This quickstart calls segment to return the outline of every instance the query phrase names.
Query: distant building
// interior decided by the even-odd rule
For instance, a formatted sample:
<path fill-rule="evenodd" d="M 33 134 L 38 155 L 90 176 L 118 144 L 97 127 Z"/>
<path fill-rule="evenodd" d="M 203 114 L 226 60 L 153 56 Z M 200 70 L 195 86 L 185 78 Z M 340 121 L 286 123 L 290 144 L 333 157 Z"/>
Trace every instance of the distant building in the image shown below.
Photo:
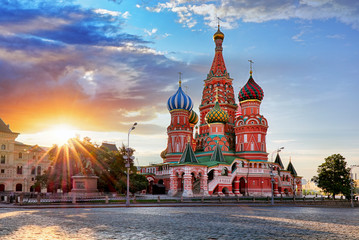
<path fill-rule="evenodd" d="M 0 192 L 31 192 L 35 191 L 34 182 L 35 184 L 35 177 L 42 174 L 50 165 L 48 157 L 46 154 L 46 148 L 35 145 L 27 145 L 17 141 L 16 140 L 19 134 L 11 131 L 9 125 L 6 125 L 1 118 L 0 121 Z M 35 190 L 40 191 L 40 188 Z"/>
<path fill-rule="evenodd" d="M 141 167 L 141 173 L 146 175 L 150 185 L 148 191 L 155 191 L 162 192 L 163 185 L 167 194 L 187 197 L 198 195 L 236 195 L 271 196 L 271 173 L 274 179 L 274 195 L 302 195 L 301 177 L 297 173 L 291 161 L 285 169 L 278 153 L 273 163 L 268 162 L 268 154 L 266 150 L 266 137 L 268 126 L 267 119 L 260 112 L 260 107 L 264 94 L 262 89 L 253 79 L 251 69 L 248 81 L 241 89 L 238 94 L 239 104 L 236 104 L 232 81 L 226 68 L 222 53 L 222 44 L 225 36 L 219 29 L 213 36 L 215 44 L 215 54 L 209 73 L 204 81 L 204 85 L 201 102 L 199 107 L 200 117 L 193 110 L 193 104 L 191 98 L 182 90 L 180 78 L 178 91 L 169 98 L 167 104 L 171 117 L 171 122 L 167 129 L 168 138 L 167 147 L 161 154 L 164 163 Z M 199 127 L 195 126 L 199 121 Z"/>
<path fill-rule="evenodd" d="M 118 151 L 118 150 L 115 144 L 111 143 L 109 143 L 103 142 L 100 147 L 100 148 L 109 150 L 110 151 L 114 152 Z"/>

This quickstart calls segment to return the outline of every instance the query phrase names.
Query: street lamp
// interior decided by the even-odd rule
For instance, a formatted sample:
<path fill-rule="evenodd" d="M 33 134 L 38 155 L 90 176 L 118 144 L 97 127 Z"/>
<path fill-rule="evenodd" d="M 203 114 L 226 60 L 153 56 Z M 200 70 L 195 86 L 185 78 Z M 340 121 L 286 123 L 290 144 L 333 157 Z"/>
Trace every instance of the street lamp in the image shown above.
<path fill-rule="evenodd" d="M 128 135 L 128 143 L 126 151 L 126 155 L 123 157 L 126 161 L 125 167 L 127 168 L 127 185 L 126 202 L 126 206 L 127 208 L 130 204 L 129 193 L 129 177 L 130 165 L 130 161 L 134 159 L 134 158 L 135 157 L 131 156 L 131 150 L 129 146 L 129 137 L 132 130 L 134 130 L 137 124 L 136 121 L 130 129 L 129 128 Z"/>
<path fill-rule="evenodd" d="M 273 165 L 271 164 L 269 164 L 270 169 L 271 185 L 271 205 L 274 205 L 274 183 L 275 179 L 274 181 Z"/>
<path fill-rule="evenodd" d="M 351 172 L 354 167 L 359 167 L 359 165 L 351 165 L 350 168 L 350 179 L 351 191 L 351 195 L 350 193 L 351 197 L 351 207 L 354 208 L 354 204 L 353 199 L 354 195 L 353 197 L 354 194 L 353 193 L 354 186 L 354 182 L 352 178 L 352 174 Z"/>
<path fill-rule="evenodd" d="M 273 162 L 273 155 L 276 151 L 276 153 L 282 152 L 280 151 L 284 149 L 284 147 L 281 147 L 275 150 L 271 153 L 271 162 Z"/>

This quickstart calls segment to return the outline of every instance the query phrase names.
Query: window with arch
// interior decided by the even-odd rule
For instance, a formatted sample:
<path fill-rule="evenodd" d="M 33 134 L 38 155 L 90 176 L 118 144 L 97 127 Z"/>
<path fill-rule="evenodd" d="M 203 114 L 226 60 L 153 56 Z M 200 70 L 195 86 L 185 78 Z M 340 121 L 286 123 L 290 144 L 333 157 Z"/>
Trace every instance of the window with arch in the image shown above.
<path fill-rule="evenodd" d="M 6 145 L 4 144 L 1 145 L 1 150 L 5 150 L 6 149 Z"/>
<path fill-rule="evenodd" d="M 18 192 L 22 191 L 22 184 L 16 184 L 16 191 Z"/>
<path fill-rule="evenodd" d="M 38 166 L 37 169 L 37 175 L 41 175 L 41 166 Z"/>
<path fill-rule="evenodd" d="M 20 151 L 18 156 L 20 160 L 22 157 L 22 152 L 21 153 Z"/>
<path fill-rule="evenodd" d="M 22 174 L 22 166 L 17 166 L 17 174 Z"/>
<path fill-rule="evenodd" d="M 0 159 L 0 163 L 3 164 L 5 164 L 6 160 L 6 159 L 5 155 L 1 155 Z"/>
<path fill-rule="evenodd" d="M 35 170 L 37 169 L 33 166 L 32 165 L 31 171 L 31 175 L 35 175 Z"/>
<path fill-rule="evenodd" d="M 222 170 L 221 175 L 224 176 L 228 176 L 228 170 L 225 166 Z"/>

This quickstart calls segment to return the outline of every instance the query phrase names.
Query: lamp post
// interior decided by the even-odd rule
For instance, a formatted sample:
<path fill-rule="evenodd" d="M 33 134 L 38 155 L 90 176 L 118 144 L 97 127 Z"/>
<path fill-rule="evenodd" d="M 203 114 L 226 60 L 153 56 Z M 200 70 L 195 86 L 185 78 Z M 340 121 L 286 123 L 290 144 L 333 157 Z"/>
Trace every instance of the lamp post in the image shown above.
<path fill-rule="evenodd" d="M 271 162 L 273 162 L 273 155 L 276 151 L 276 153 L 282 152 L 280 151 L 284 149 L 284 147 L 281 147 L 275 150 L 271 153 Z"/>
<path fill-rule="evenodd" d="M 128 135 L 128 143 L 126 151 L 126 155 L 123 157 L 126 161 L 125 167 L 127 168 L 127 185 L 126 202 L 126 206 L 127 208 L 130 204 L 129 193 L 129 177 L 130 165 L 130 161 L 134 159 L 134 158 L 135 157 L 131 156 L 131 150 L 129 146 L 129 137 L 132 130 L 134 130 L 137 124 L 136 121 L 130 129 L 129 128 Z"/>
<path fill-rule="evenodd" d="M 270 166 L 270 170 L 271 184 L 271 205 L 274 205 L 274 183 L 275 179 L 274 181 L 273 165 L 272 164 L 268 165 Z"/>
<path fill-rule="evenodd" d="M 352 177 L 352 173 L 351 172 L 354 167 L 359 167 L 359 165 L 351 165 L 350 168 L 350 178 L 351 192 L 350 197 L 351 195 L 351 207 L 354 208 L 354 204 L 353 199 L 354 195 L 353 197 L 354 194 L 353 193 L 354 186 L 354 182 Z"/>

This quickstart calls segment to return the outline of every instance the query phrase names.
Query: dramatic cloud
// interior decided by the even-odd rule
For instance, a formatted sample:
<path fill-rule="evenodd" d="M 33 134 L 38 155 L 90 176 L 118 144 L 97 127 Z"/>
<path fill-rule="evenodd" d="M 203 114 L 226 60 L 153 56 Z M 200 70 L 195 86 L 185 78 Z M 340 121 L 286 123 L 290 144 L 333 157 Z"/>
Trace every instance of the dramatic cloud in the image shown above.
<path fill-rule="evenodd" d="M 359 30 L 359 2 L 354 0 L 263 0 L 258 1 L 246 0 L 220 0 L 216 1 L 206 0 L 195 0 L 191 1 L 179 0 L 172 0 L 168 1 L 162 1 L 153 6 L 147 6 L 146 9 L 150 11 L 157 12 L 168 10 L 176 13 L 179 19 L 178 22 L 187 27 L 191 28 L 195 26 L 200 19 L 196 19 L 199 17 L 207 24 L 213 27 L 217 25 L 217 16 L 222 20 L 221 25 L 226 28 L 233 28 L 237 26 L 238 20 L 245 22 L 256 22 L 258 23 L 273 20 L 284 20 L 294 18 L 309 20 L 318 20 L 335 19 L 351 26 L 355 29 Z"/>
<path fill-rule="evenodd" d="M 163 93 L 164 89 L 171 89 L 175 87 L 178 69 L 187 69 L 187 65 L 168 59 L 162 54 L 146 46 L 147 42 L 140 37 L 123 32 L 121 27 L 124 21 L 131 14 L 98 9 L 83 9 L 71 3 L 56 2 L 10 1 L 1 1 L 0 8 L 0 92 L 2 104 L 0 105 L 1 117 L 17 131 L 38 131 L 49 125 L 56 123 L 68 123 L 87 130 L 127 130 L 126 122 L 132 122 L 134 118 L 132 112 L 140 112 L 135 121 L 149 121 L 157 117 L 156 113 L 166 111 L 165 103 L 167 98 L 172 92 Z M 154 133 L 147 129 L 143 134 Z"/>

